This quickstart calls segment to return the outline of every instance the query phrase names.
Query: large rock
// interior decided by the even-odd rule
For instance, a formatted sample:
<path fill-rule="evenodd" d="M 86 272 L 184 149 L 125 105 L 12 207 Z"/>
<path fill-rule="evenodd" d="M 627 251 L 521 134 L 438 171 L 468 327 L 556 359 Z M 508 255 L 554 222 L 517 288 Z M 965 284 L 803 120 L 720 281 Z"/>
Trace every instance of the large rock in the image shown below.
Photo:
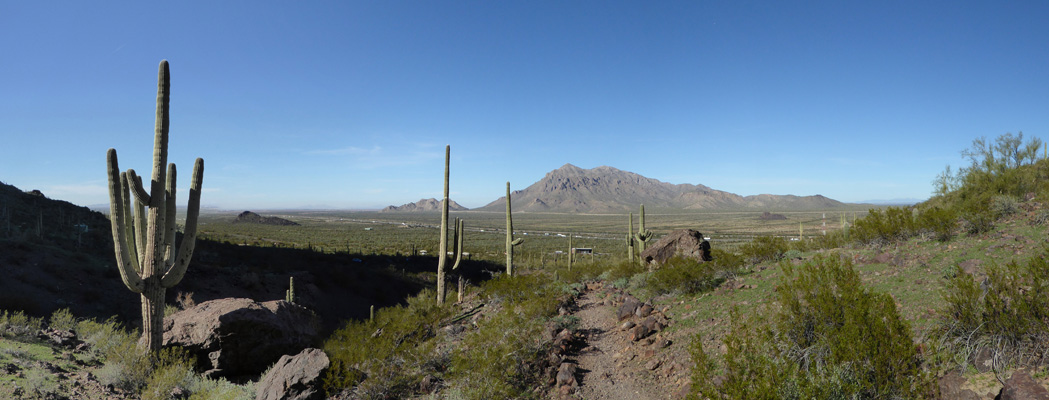
<path fill-rule="evenodd" d="M 662 264 L 672 257 L 677 256 L 687 257 L 702 261 L 708 261 L 712 260 L 710 253 L 710 246 L 709 242 L 705 240 L 702 233 L 691 229 L 674 230 L 668 235 L 662 238 L 644 250 L 641 254 L 641 259 L 648 263 Z"/>
<path fill-rule="evenodd" d="M 196 306 L 173 314 L 164 320 L 164 346 L 179 345 L 197 356 L 199 368 L 211 376 L 237 377 L 258 375 L 284 355 L 296 354 L 314 343 L 318 336 L 319 320 L 313 313 L 303 307 L 281 300 L 260 303 L 247 298 L 228 298 L 204 302 Z"/>
<path fill-rule="evenodd" d="M 1011 377 L 1007 379 L 998 397 L 1003 400 L 1049 400 L 1049 391 L 1032 378 L 1027 372 L 1022 371 L 1018 371 L 1013 373 Z"/>
<path fill-rule="evenodd" d="M 321 377 L 330 364 L 329 358 L 324 352 L 316 348 L 308 348 L 294 356 L 283 355 L 272 368 L 256 386 L 256 400 L 320 400 L 325 397 L 321 383 Z"/>

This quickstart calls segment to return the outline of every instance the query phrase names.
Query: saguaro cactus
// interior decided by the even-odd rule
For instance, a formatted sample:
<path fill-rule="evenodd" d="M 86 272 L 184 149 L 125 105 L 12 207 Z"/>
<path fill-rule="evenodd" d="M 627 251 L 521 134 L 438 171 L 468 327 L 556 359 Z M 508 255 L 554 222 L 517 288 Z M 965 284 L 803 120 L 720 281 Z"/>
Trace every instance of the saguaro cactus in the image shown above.
<path fill-rule="evenodd" d="M 628 250 L 628 262 L 632 262 L 635 258 L 634 253 L 633 214 L 629 212 L 628 219 L 628 230 L 626 236 L 626 242 Z"/>
<path fill-rule="evenodd" d="M 653 234 L 651 231 L 645 229 L 645 215 L 644 206 L 642 203 L 640 206 L 639 225 L 638 231 L 635 235 L 635 239 L 638 241 L 639 247 L 639 251 L 642 252 L 645 250 L 647 241 L 652 238 Z"/>
<path fill-rule="evenodd" d="M 141 294 L 143 326 L 140 344 L 148 351 L 160 351 L 162 341 L 165 291 L 183 279 L 194 249 L 203 171 L 203 159 L 197 158 L 194 164 L 183 240 L 177 254 L 175 250 L 176 223 L 175 219 L 176 169 L 174 163 L 167 164 L 170 86 L 169 66 L 166 60 L 160 63 L 158 75 L 158 87 L 151 186 L 148 193 L 133 169 L 120 173 L 116 150 L 111 148 L 107 153 L 107 168 L 111 207 L 110 214 L 117 264 L 123 282 L 132 291 Z M 131 202 L 131 192 L 135 199 L 134 208 Z"/>
<path fill-rule="evenodd" d="M 568 263 L 568 270 L 570 271 L 572 267 L 573 257 L 574 253 L 573 240 L 573 234 L 569 234 L 569 242 Z"/>
<path fill-rule="evenodd" d="M 450 145 L 446 145 L 446 152 L 444 174 L 444 183 L 441 220 L 440 233 L 440 241 L 438 258 L 437 283 L 437 304 L 444 304 L 446 291 L 445 284 L 445 276 L 446 274 L 445 265 L 447 257 L 447 245 L 448 237 L 447 233 L 449 206 L 449 176 L 450 154 Z"/>
<path fill-rule="evenodd" d="M 524 239 L 520 238 L 514 239 L 513 234 L 512 216 L 511 209 L 510 183 L 506 182 L 506 220 L 507 224 L 506 243 L 506 254 L 507 258 L 506 267 L 507 268 L 506 272 L 508 276 L 513 276 L 513 247 L 517 246 L 523 243 Z"/>

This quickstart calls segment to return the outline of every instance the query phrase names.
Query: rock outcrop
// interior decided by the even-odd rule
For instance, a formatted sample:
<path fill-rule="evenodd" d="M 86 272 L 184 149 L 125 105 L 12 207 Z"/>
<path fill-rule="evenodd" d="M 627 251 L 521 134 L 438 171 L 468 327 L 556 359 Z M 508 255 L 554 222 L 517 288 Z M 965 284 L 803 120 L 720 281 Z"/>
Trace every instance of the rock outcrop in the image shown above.
<path fill-rule="evenodd" d="M 702 233 L 691 229 L 683 229 L 674 231 L 657 241 L 641 253 L 641 259 L 650 264 L 661 264 L 670 258 L 675 256 L 679 256 L 691 258 L 702 261 L 711 261 L 710 248 L 709 242 L 705 240 Z"/>
<path fill-rule="evenodd" d="M 256 386 L 256 400 L 319 400 L 324 399 L 324 391 L 321 384 L 321 378 L 330 364 L 330 360 L 322 350 L 315 348 L 308 348 L 294 356 L 284 355 L 277 362 Z"/>
<path fill-rule="evenodd" d="M 244 211 L 234 219 L 233 223 L 244 223 L 283 226 L 298 226 L 298 223 L 285 219 L 277 217 L 265 217 L 250 211 Z"/>
<path fill-rule="evenodd" d="M 280 300 L 260 303 L 247 298 L 228 298 L 204 302 L 193 307 L 173 314 L 164 320 L 164 346 L 179 345 L 197 356 L 199 369 L 204 370 L 207 376 L 240 377 L 258 375 L 284 355 L 295 354 L 315 343 L 318 335 L 319 320 L 312 312 L 300 306 Z"/>

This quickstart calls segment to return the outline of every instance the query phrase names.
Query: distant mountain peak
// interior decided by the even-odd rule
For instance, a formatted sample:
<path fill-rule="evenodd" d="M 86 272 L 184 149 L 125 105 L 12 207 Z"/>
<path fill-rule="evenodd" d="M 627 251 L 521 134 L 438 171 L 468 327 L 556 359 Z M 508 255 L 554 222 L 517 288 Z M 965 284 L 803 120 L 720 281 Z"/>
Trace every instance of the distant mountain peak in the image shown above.
<path fill-rule="evenodd" d="M 395 206 L 391 205 L 379 211 L 382 212 L 424 212 L 441 211 L 441 201 L 434 198 L 430 198 L 428 199 L 421 199 L 413 203 L 409 203 L 399 206 Z M 449 205 L 449 211 L 464 211 L 469 209 L 460 205 L 453 200 L 450 200 Z"/>
<path fill-rule="evenodd" d="M 654 208 L 692 210 L 725 209 L 824 209 L 837 207 L 844 204 L 823 196 L 761 195 L 744 197 L 736 194 L 715 190 L 703 185 L 683 184 L 672 184 L 608 166 L 584 169 L 568 163 L 546 174 L 544 178 L 522 190 L 512 192 L 513 209 L 517 211 L 548 212 L 626 212 L 634 210 L 641 204 Z M 502 210 L 505 206 L 504 196 L 479 209 L 491 211 Z"/>

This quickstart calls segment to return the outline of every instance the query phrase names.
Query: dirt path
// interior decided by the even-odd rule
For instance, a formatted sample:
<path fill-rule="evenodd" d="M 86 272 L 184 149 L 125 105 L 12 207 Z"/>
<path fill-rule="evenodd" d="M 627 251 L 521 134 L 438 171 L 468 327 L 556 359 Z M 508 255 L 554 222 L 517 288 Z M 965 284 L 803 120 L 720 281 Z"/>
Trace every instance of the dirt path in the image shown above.
<path fill-rule="evenodd" d="M 616 308 L 610 304 L 605 304 L 605 293 L 601 291 L 587 291 L 578 303 L 579 309 L 575 314 L 579 319 L 579 329 L 585 336 L 587 343 L 575 357 L 582 378 L 576 396 L 582 399 L 629 399 L 633 400 L 666 399 L 670 397 L 663 387 L 657 383 L 653 373 L 646 368 L 660 361 L 654 350 L 648 350 L 648 360 L 637 352 L 644 354 L 645 350 L 639 349 L 639 344 L 629 340 L 626 333 L 619 330 L 616 320 Z"/>

